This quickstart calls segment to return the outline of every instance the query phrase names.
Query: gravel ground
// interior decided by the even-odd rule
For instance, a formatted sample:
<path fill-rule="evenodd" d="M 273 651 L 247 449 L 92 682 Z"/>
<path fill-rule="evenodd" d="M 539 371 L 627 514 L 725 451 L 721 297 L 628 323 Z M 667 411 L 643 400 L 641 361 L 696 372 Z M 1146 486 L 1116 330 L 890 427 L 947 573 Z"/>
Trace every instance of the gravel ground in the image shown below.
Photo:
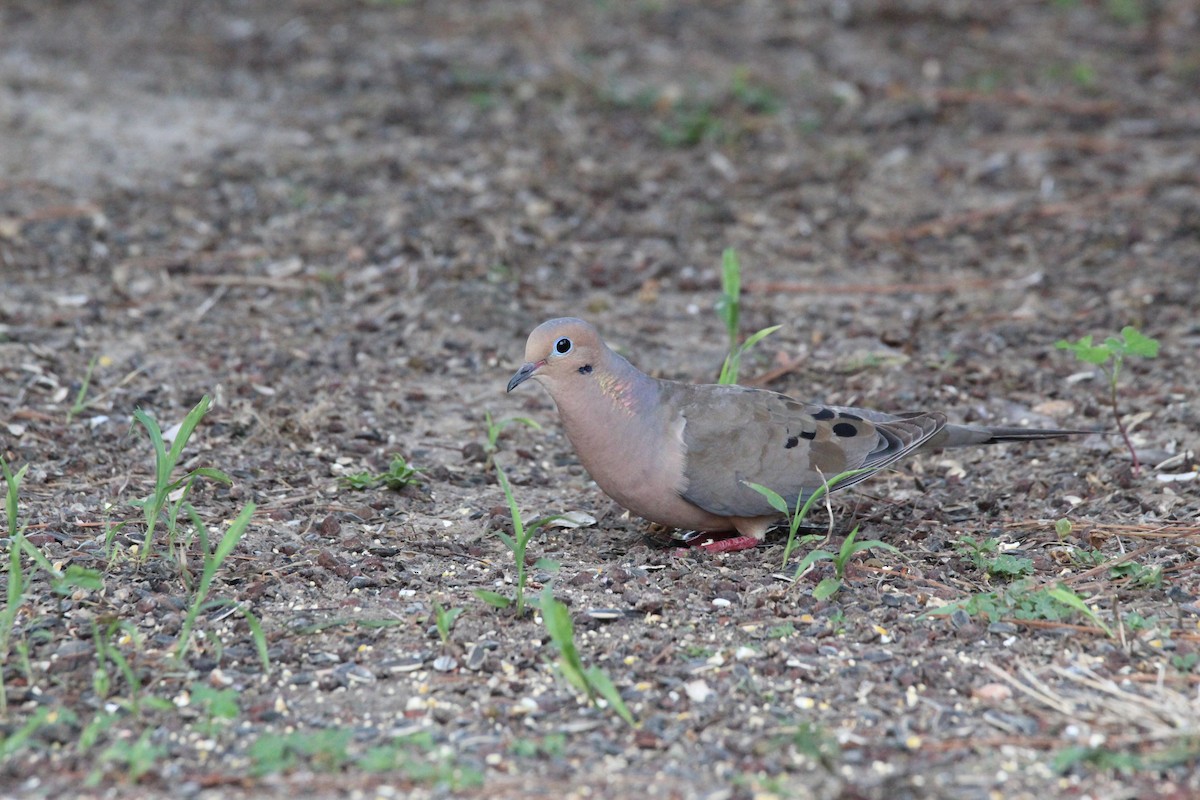
<path fill-rule="evenodd" d="M 813 3 L 239 2 L 13 0 L 0 8 L 0 452 L 23 475 L 17 516 L 27 542 L 18 595 L 10 569 L 0 792 L 5 796 L 862 798 L 1187 797 L 1200 793 L 1200 500 L 1196 451 L 1200 362 L 1200 5 L 1187 1 L 943 3 L 910 0 Z M 724 248 L 735 247 L 743 264 L 742 334 L 781 324 L 743 363 L 743 380 L 806 399 L 895 410 L 940 409 L 956 420 L 1101 428 L 1087 438 L 926 455 L 850 490 L 811 520 L 835 552 L 849 532 L 894 546 L 857 552 L 832 598 L 813 599 L 830 561 L 794 580 L 778 535 L 754 551 L 712 556 L 673 547 L 670 534 L 621 513 L 580 468 L 543 390 L 503 393 L 530 329 L 552 315 L 584 315 L 644 371 L 678 380 L 713 381 L 727 344 L 714 308 Z M 570 609 L 579 657 L 611 678 L 636 725 L 569 684 L 540 613 L 491 608 L 476 591 L 513 595 L 518 572 L 499 535 L 513 524 L 491 460 L 508 473 L 523 518 L 582 511 L 594 525 L 540 529 L 528 547 L 528 594 L 549 590 Z M 207 582 L 197 524 L 182 514 L 174 541 L 132 505 L 155 487 L 154 454 L 136 408 L 171 430 L 207 394 L 214 403 L 188 441 L 177 470 L 220 469 L 231 483 L 199 477 L 187 497 L 213 544 L 252 503 L 245 535 Z M 1160 341 L 1159 357 L 1126 362 L 1119 406 L 1145 467 L 1136 471 L 1114 424 L 1104 377 L 1053 346 L 1059 338 L 1114 334 L 1129 324 Z M 408 486 L 352 488 L 343 477 L 386 470 L 396 454 L 422 470 Z M 508 425 L 489 449 L 486 414 L 541 423 Z M 182 659 L 175 656 L 198 598 L 205 599 Z M 462 609 L 443 641 L 435 609 Z"/>

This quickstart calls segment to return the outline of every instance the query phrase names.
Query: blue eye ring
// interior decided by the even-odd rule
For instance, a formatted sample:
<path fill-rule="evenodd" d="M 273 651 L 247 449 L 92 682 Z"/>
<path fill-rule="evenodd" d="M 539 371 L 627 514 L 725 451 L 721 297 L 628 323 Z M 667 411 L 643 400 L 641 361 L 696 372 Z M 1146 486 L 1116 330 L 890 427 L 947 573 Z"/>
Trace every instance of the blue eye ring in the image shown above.
<path fill-rule="evenodd" d="M 554 348 L 555 352 L 559 355 L 564 355 L 572 351 L 573 345 L 570 339 L 566 337 L 561 337 L 556 342 Z"/>

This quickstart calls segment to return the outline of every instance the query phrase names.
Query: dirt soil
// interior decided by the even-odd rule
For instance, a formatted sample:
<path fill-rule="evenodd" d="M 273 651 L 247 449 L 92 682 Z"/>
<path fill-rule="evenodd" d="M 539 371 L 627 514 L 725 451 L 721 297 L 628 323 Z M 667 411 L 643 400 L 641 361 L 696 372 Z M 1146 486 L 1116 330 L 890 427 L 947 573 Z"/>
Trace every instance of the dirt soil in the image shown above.
<path fill-rule="evenodd" d="M 815 798 L 1192 797 L 1200 793 L 1200 494 L 1195 453 L 1200 427 L 1200 5 L 1191 0 L 950 3 L 904 0 L 785 2 L 240 2 L 11 0 L 0 8 L 0 450 L 23 477 L 17 521 L 48 563 L 25 556 L 7 658 L 0 793 L 6 796 Z M 793 583 L 779 536 L 754 551 L 713 556 L 662 546 L 663 533 L 624 513 L 586 477 L 539 386 L 504 394 L 529 330 L 550 316 L 584 315 L 644 371 L 680 380 L 713 381 L 727 342 L 715 312 L 722 250 L 735 247 L 743 264 L 742 333 L 783 326 L 747 357 L 742 378 L 801 398 L 891 410 L 942 409 L 955 420 L 1102 428 L 1100 436 L 921 456 L 836 498 L 829 550 L 851 532 L 886 543 L 851 558 L 840 593 L 818 602 L 812 589 L 835 572 L 826 560 Z M 633 728 L 565 682 L 540 615 L 493 609 L 475 591 L 513 595 L 516 569 L 498 534 L 512 525 L 487 449 L 485 414 L 539 421 L 507 426 L 496 444 L 524 517 L 585 511 L 595 526 L 538 532 L 529 548 L 530 595 L 548 585 L 571 610 L 580 657 L 609 675 L 637 722 Z M 181 516 L 174 545 L 160 522 L 147 551 L 140 499 L 154 487 L 154 457 L 136 408 L 170 429 L 207 393 L 215 404 L 186 445 L 179 469 L 219 468 L 233 484 L 199 478 L 188 498 L 214 541 L 251 501 L 256 507 L 244 538 L 216 573 L 185 657 L 173 658 L 203 570 L 195 525 Z M 1105 378 L 1053 346 L 1058 338 L 1113 334 L 1129 323 L 1162 342 L 1159 358 L 1126 363 L 1119 402 L 1146 467 L 1135 473 L 1107 406 Z M 340 477 L 385 469 L 396 453 L 423 470 L 420 485 L 352 489 Z M 436 631 L 434 605 L 462 610 L 444 644 Z M 1050 598 L 1059 585 L 1089 603 L 1085 614 Z M 255 647 L 255 619 L 267 644 L 268 668 Z"/>

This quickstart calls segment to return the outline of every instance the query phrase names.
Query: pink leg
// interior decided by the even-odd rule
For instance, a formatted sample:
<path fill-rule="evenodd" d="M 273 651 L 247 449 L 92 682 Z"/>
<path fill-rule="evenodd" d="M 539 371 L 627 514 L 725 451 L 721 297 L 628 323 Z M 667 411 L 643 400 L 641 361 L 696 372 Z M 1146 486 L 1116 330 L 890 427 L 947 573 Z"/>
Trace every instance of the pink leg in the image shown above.
<path fill-rule="evenodd" d="M 697 546 L 707 552 L 715 554 L 726 552 L 733 552 L 752 549 L 761 544 L 762 540 L 751 536 L 736 536 L 730 538 L 711 541 Z"/>
<path fill-rule="evenodd" d="M 726 538 L 711 538 L 707 536 L 698 537 L 685 548 L 677 548 L 676 553 L 681 555 L 686 554 L 689 548 L 699 549 L 711 554 L 741 551 L 751 549 L 761 544 L 761 540 L 751 536 L 736 535 Z"/>

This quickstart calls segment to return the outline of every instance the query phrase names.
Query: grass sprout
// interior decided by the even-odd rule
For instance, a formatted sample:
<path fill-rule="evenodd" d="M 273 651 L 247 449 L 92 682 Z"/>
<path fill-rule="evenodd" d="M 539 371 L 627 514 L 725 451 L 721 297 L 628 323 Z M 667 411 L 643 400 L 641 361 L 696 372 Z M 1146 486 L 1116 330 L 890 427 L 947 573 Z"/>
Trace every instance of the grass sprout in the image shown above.
<path fill-rule="evenodd" d="M 143 562 L 148 558 L 156 529 L 160 521 L 165 519 L 169 540 L 175 544 L 178 518 L 182 510 L 192 508 L 186 499 L 195 480 L 204 477 L 226 485 L 232 485 L 230 477 L 220 470 L 208 467 L 194 468 L 173 481 L 172 476 L 187 443 L 199 422 L 211 407 L 211 398 L 206 394 L 185 417 L 173 437 L 170 449 L 166 448 L 163 434 L 157 422 L 140 408 L 133 413 L 134 421 L 145 429 L 155 452 L 155 482 L 153 492 L 145 498 L 133 502 L 134 506 L 143 509 L 146 532 L 139 559 Z"/>
<path fill-rule="evenodd" d="M 762 329 L 753 334 L 742 343 L 738 344 L 739 332 L 741 283 L 741 273 L 740 262 L 734 248 L 727 248 L 722 255 L 722 295 L 717 299 L 716 312 L 726 327 L 729 351 L 723 363 L 718 379 L 718 384 L 736 384 L 739 376 L 741 358 L 749 350 L 781 327 L 777 325 Z"/>
<path fill-rule="evenodd" d="M 94 356 L 90 361 L 79 389 L 72 405 L 67 414 L 67 423 L 70 424 L 75 417 L 86 409 L 88 404 L 87 399 L 87 394 L 93 374 L 99 358 L 98 356 Z"/>
<path fill-rule="evenodd" d="M 187 510 L 197 535 L 203 556 L 203 567 L 201 576 L 182 626 L 176 652 L 176 658 L 181 659 L 188 649 L 193 628 L 200 611 L 213 605 L 206 602 L 216 573 L 243 537 L 255 509 L 255 504 L 251 502 L 246 505 L 238 516 L 229 526 L 214 550 L 210 550 L 209 531 L 194 509 L 189 506 Z M 250 628 L 260 660 L 265 670 L 269 668 L 266 640 L 258 620 L 245 607 L 235 603 L 235 608 L 242 614 Z M 227 605 L 227 601 L 214 601 L 214 605 Z"/>
<path fill-rule="evenodd" d="M 485 412 L 487 442 L 485 446 L 486 457 L 485 470 L 490 469 L 494 464 L 494 457 L 498 450 L 498 440 L 504 429 L 513 424 L 525 425 L 536 430 L 541 430 L 541 425 L 531 418 L 523 417 L 509 417 L 494 421 L 490 412 Z"/>
<path fill-rule="evenodd" d="M 28 469 L 27 463 L 14 474 L 4 458 L 0 455 L 0 466 L 6 485 L 6 518 L 9 541 L 9 559 L 5 605 L 0 612 L 0 667 L 7 663 L 10 650 L 11 638 L 20 608 L 23 603 L 26 585 L 21 560 L 21 553 L 25 544 L 24 529 L 18 526 L 19 487 Z M 0 673 L 0 714 L 7 714 L 7 700 L 6 683 Z"/>
<path fill-rule="evenodd" d="M 1013 582 L 1003 589 L 980 593 L 923 612 L 920 617 L 949 615 L 960 609 L 972 616 L 980 616 L 994 622 L 1006 617 L 1018 620 L 1029 620 L 1064 621 L 1075 613 L 1083 614 L 1111 638 L 1113 633 L 1110 627 L 1102 621 L 1080 596 L 1064 584 L 1036 587 L 1032 579 L 1024 579 Z"/>
<path fill-rule="evenodd" d="M 1032 559 L 999 552 L 999 541 L 990 537 L 981 541 L 969 536 L 958 540 L 956 544 L 959 550 L 968 554 L 976 568 L 993 577 L 1009 580 L 1028 576 L 1033 573 L 1034 568 Z"/>
<path fill-rule="evenodd" d="M 374 473 L 367 471 L 352 474 L 340 477 L 340 481 L 349 488 L 357 490 L 363 490 L 382 485 L 391 490 L 398 491 L 409 485 L 420 485 L 421 481 L 415 477 L 425 469 L 411 466 L 401 455 L 396 454 L 392 458 L 386 471 L 379 473 Z"/>
<path fill-rule="evenodd" d="M 464 609 L 459 607 L 448 609 L 444 608 L 439 602 L 434 601 L 433 606 L 436 627 L 441 641 L 444 644 L 448 643 L 451 631 L 455 622 L 459 615 L 463 613 Z"/>
<path fill-rule="evenodd" d="M 598 699 L 602 698 L 613 711 L 630 726 L 636 726 L 635 720 L 612 681 L 604 671 L 597 666 L 585 667 L 575 644 L 573 626 L 569 613 L 565 605 L 553 597 L 551 587 L 547 586 L 541 591 L 540 608 L 544 623 L 552 641 L 559 652 L 558 666 L 561 673 L 568 682 L 579 691 L 586 694 L 591 703 L 598 705 Z"/>
<path fill-rule="evenodd" d="M 539 518 L 527 523 L 523 521 L 512 491 L 511 485 L 503 469 L 497 463 L 495 467 L 498 480 L 503 490 L 512 519 L 513 531 L 511 535 L 503 531 L 497 531 L 498 536 L 513 556 L 516 575 L 514 597 L 510 598 L 497 592 L 486 590 L 476 590 L 475 595 L 486 603 L 494 607 L 503 609 L 515 603 L 517 617 L 524 616 L 526 608 L 526 591 L 527 575 L 526 553 L 529 542 L 539 528 L 559 518 L 558 515 Z M 535 565 L 553 572 L 559 566 L 554 562 L 540 558 Z"/>
<path fill-rule="evenodd" d="M 823 578 L 812 591 L 813 599 L 824 600 L 836 594 L 843 585 L 846 567 L 853 556 L 860 552 L 871 549 L 884 549 L 900 554 L 898 548 L 879 540 L 857 541 L 858 526 L 848 535 L 837 553 L 819 549 L 812 550 L 797 564 L 793 579 L 798 579 L 807 569 L 818 561 L 829 560 L 834 564 L 836 578 Z"/>
<path fill-rule="evenodd" d="M 1146 336 L 1132 326 L 1125 326 L 1118 337 L 1108 336 L 1103 343 L 1095 344 L 1091 335 L 1085 336 L 1074 342 L 1063 340 L 1056 341 L 1056 348 L 1071 351 L 1079 361 L 1097 366 L 1108 378 L 1108 401 L 1121 436 L 1131 456 L 1133 473 L 1140 471 L 1140 462 L 1119 409 L 1118 394 L 1118 380 L 1126 357 L 1156 358 L 1159 351 L 1159 341 Z"/>
<path fill-rule="evenodd" d="M 815 503 L 843 482 L 855 476 L 870 471 L 863 469 L 843 471 L 824 482 L 801 503 L 804 494 L 803 490 L 798 494 L 796 504 L 790 507 L 785 499 L 771 488 L 752 482 L 743 482 L 749 487 L 764 496 L 773 509 L 788 518 L 789 531 L 781 566 L 785 568 L 795 548 L 824 537 L 812 534 L 802 537 L 797 542 L 797 535 L 799 528 Z M 828 535 L 832 534 L 832 514 L 830 514 L 830 531 Z"/>

